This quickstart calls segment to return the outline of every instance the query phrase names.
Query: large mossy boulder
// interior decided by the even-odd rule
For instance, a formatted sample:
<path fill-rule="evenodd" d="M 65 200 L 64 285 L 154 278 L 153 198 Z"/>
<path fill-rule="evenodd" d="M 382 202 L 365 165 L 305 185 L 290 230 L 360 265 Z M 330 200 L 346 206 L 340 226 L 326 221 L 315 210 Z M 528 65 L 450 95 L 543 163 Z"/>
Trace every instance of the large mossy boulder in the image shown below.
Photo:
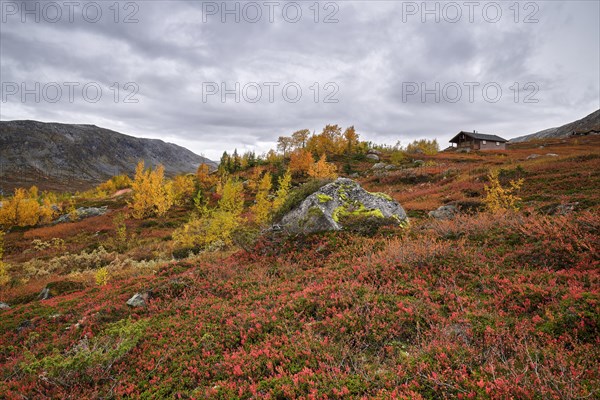
<path fill-rule="evenodd" d="M 372 223 L 378 221 L 385 225 L 394 224 L 400 225 L 408 222 L 407 216 L 401 205 L 384 193 L 371 193 L 365 190 L 355 181 L 345 178 L 339 178 L 333 182 L 329 183 L 310 195 L 283 217 L 278 225 L 284 231 L 290 233 L 312 233 L 326 231 L 335 231 L 347 229 L 350 224 Z"/>

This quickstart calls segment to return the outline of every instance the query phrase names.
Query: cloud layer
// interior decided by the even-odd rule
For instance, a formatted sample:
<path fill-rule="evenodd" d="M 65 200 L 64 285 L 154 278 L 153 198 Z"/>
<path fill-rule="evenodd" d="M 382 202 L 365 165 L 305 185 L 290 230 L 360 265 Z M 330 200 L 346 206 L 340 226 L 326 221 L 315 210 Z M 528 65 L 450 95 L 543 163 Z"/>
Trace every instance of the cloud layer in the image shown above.
<path fill-rule="evenodd" d="M 326 124 L 355 125 L 363 139 L 389 143 L 408 142 L 418 137 L 438 138 L 443 144 L 458 131 L 475 129 L 509 138 L 572 121 L 600 108 L 600 3 L 595 1 L 572 1 L 508 2 L 463 2 L 323 1 L 259 1 L 255 2 L 151 1 L 95 2 L 1 1 L 0 78 L 2 85 L 1 120 L 30 119 L 71 123 L 90 123 L 129 134 L 175 142 L 214 159 L 227 149 L 253 149 L 261 152 L 273 147 L 277 137 L 304 128 L 319 130 Z"/>

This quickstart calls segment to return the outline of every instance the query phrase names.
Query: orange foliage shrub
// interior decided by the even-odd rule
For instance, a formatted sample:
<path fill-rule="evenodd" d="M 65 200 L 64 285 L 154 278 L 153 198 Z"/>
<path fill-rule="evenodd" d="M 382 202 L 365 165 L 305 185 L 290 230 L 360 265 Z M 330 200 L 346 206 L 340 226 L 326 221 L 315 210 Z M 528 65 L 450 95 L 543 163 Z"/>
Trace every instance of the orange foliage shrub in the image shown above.
<path fill-rule="evenodd" d="M 304 149 L 298 149 L 291 154 L 290 159 L 289 168 L 293 175 L 305 175 L 309 173 L 310 168 L 315 162 L 311 152 Z"/>
<path fill-rule="evenodd" d="M 308 172 L 309 176 L 316 179 L 333 179 L 337 178 L 337 174 L 335 165 L 327 162 L 325 154 L 323 154 L 319 160 L 319 161 L 311 165 Z"/>

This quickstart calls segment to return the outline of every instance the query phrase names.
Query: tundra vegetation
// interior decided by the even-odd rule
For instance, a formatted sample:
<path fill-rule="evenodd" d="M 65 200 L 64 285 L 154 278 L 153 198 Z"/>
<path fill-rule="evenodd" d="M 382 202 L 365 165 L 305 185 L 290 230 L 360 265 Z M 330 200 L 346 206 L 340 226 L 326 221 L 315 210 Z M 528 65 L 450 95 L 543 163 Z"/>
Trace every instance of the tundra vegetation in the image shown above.
<path fill-rule="evenodd" d="M 204 165 L 187 175 L 166 178 L 160 166 L 138 166 L 134 177 L 115 177 L 84 193 L 49 193 L 23 188 L 2 199 L 0 226 L 0 338 L 0 398 L 157 398 L 248 399 L 252 398 L 543 399 L 597 398 L 600 394 L 600 334 L 599 236 L 600 228 L 600 137 L 518 143 L 505 152 L 469 153 L 437 152 L 437 143 L 419 140 L 404 147 L 361 142 L 355 129 L 328 125 L 317 135 L 303 129 L 279 140 L 277 148 L 263 155 L 224 153 L 217 172 Z M 398 201 L 410 216 L 410 225 L 288 236 L 267 228 L 338 175 L 352 176 L 367 190 Z M 84 207 L 108 206 L 108 214 L 53 224 L 57 217 Z M 427 212 L 443 205 L 455 205 L 459 211 L 451 220 L 427 218 Z M 559 157 L 526 158 L 541 146 Z M 136 292 L 146 299 L 139 308 L 125 304 Z M 391 168 L 373 169 L 374 162 L 372 154 Z M 332 201 L 323 195 L 317 201 Z"/>

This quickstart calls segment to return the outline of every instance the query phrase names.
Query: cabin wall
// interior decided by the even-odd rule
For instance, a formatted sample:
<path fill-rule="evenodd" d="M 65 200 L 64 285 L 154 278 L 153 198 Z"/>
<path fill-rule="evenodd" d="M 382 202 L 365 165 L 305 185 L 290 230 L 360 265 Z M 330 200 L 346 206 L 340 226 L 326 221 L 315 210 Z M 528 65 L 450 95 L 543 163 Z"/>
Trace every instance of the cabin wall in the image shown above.
<path fill-rule="evenodd" d="M 496 145 L 496 141 L 489 141 L 489 140 L 484 144 L 482 140 L 479 140 L 480 146 L 480 150 L 506 150 L 506 143 L 500 142 L 499 141 L 500 145 Z"/>

